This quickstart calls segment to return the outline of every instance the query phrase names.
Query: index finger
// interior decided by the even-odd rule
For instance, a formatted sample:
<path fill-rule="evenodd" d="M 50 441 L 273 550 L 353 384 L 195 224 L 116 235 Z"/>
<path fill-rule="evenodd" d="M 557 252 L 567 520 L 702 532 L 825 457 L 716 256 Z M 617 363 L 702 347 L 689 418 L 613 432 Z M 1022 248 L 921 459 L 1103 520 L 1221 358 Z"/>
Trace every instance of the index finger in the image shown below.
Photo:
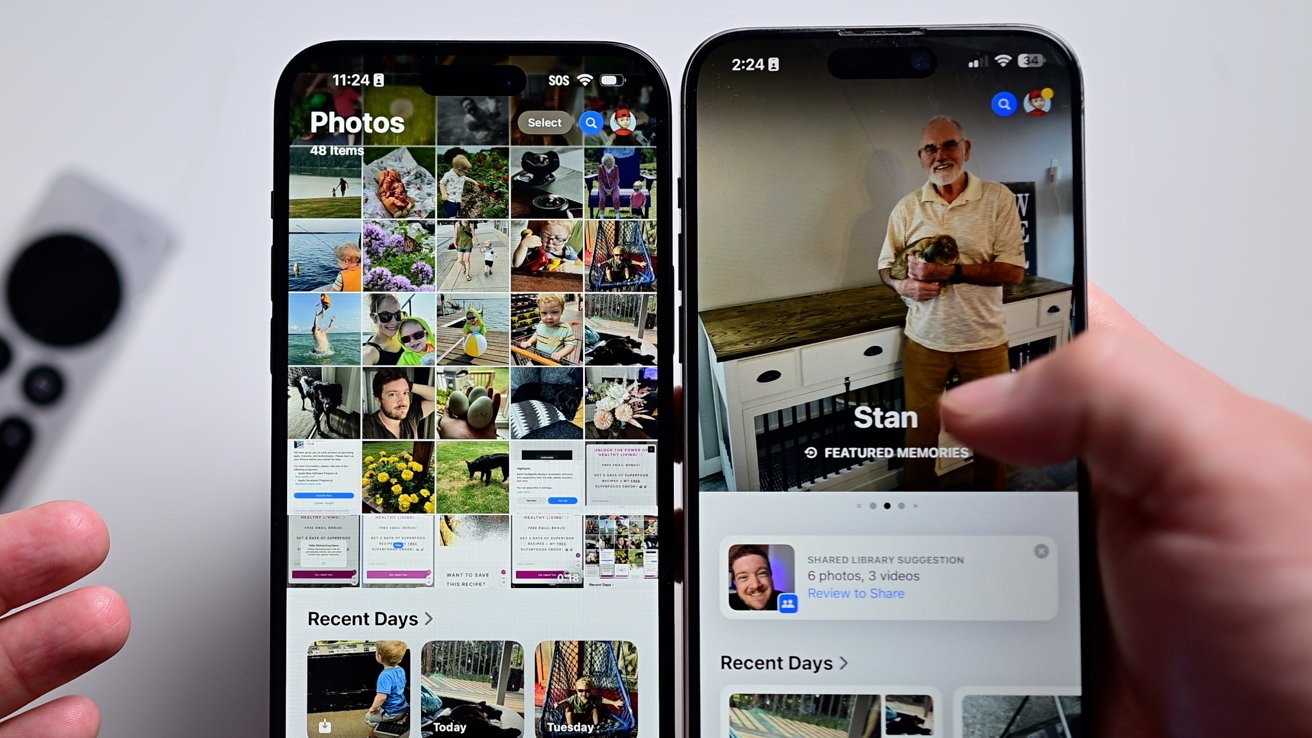
<path fill-rule="evenodd" d="M 88 574 L 101 564 L 107 555 L 109 546 L 108 532 L 103 522 L 91 508 L 78 502 L 61 501 L 47 503 L 33 508 L 0 515 L 0 560 L 5 562 L 5 576 L 0 577 L 0 615 L 60 589 Z"/>

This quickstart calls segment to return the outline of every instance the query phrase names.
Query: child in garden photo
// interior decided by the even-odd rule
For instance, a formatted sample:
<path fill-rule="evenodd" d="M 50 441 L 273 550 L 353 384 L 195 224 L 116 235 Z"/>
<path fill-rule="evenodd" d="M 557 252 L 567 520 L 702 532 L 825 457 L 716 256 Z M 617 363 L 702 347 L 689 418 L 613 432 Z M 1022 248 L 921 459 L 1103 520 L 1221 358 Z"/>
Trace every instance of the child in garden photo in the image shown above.
<path fill-rule="evenodd" d="M 445 217 L 453 218 L 458 215 L 465 185 L 471 183 L 481 188 L 485 186 L 467 176 L 472 169 L 472 164 L 466 156 L 461 154 L 455 156 L 451 162 L 452 168 L 439 180 L 439 186 L 441 198 L 444 204 Z"/>

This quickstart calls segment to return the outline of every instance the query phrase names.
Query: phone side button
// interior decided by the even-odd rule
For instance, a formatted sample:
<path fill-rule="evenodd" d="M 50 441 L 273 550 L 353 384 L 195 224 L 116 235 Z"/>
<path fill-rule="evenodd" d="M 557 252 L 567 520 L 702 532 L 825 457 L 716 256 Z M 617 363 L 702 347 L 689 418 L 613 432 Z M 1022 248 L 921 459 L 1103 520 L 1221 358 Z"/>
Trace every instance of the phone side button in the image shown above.
<path fill-rule="evenodd" d="M 276 335 L 274 330 L 275 326 L 273 315 L 271 315 L 269 319 L 269 338 L 270 344 L 269 367 L 270 376 L 277 376 L 277 369 L 275 355 L 273 348 L 273 337 Z"/>
<path fill-rule="evenodd" d="M 679 305 L 678 312 L 679 324 L 676 331 L 679 337 L 678 346 L 679 361 L 686 365 L 688 361 L 686 346 L 686 337 L 688 330 L 685 321 L 685 306 Z"/>
<path fill-rule="evenodd" d="M 684 275 L 688 269 L 686 243 L 684 233 L 680 232 L 677 237 L 678 258 L 676 280 L 677 288 L 680 293 L 684 292 Z"/>
<path fill-rule="evenodd" d="M 676 191 L 676 203 L 678 208 L 682 209 L 684 205 L 684 188 L 682 176 L 681 175 L 677 178 Z"/>

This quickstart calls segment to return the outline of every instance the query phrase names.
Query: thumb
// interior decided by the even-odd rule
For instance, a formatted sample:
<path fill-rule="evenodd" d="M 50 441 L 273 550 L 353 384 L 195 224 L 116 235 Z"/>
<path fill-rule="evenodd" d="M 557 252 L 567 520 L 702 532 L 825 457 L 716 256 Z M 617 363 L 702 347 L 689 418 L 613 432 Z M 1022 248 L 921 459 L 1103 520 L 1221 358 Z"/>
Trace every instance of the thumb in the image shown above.
<path fill-rule="evenodd" d="M 1312 426 L 1290 413 L 1244 395 L 1143 332 L 1091 331 L 1056 353 L 1014 373 L 966 383 L 943 396 L 941 412 L 945 428 L 972 449 L 1008 461 L 1028 465 L 1052 464 L 1081 457 L 1097 481 L 1098 492 L 1134 500 L 1149 513 L 1191 515 L 1190 511 L 1200 512 L 1200 495 L 1214 495 L 1206 503 L 1253 510 L 1256 499 L 1232 494 L 1233 489 L 1252 488 L 1253 475 L 1265 473 L 1256 459 L 1279 453 L 1285 473 L 1301 461 L 1304 474 L 1312 473 L 1312 462 L 1305 450 L 1312 446 Z M 1263 485 L 1268 495 L 1278 495 L 1290 485 Z M 1212 507 L 1205 518 L 1213 522 L 1227 518 Z M 1188 516 L 1177 522 L 1199 522 Z"/>

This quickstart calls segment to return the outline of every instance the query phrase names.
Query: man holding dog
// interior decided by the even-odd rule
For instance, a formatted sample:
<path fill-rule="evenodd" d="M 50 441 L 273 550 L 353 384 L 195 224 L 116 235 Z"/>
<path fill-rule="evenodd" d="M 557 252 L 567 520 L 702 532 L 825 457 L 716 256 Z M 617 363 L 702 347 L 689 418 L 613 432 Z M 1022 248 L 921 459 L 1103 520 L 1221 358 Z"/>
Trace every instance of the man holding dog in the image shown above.
<path fill-rule="evenodd" d="M 372 376 L 372 390 L 379 407 L 377 411 L 365 417 L 363 437 L 367 439 L 411 439 L 432 438 L 432 432 L 423 433 L 423 421 L 432 415 L 436 406 L 436 393 L 434 387 L 413 384 L 406 370 L 393 367 L 378 369 Z"/>
<path fill-rule="evenodd" d="M 935 116 L 922 129 L 917 155 L 928 179 L 922 187 L 902 198 L 893 209 L 878 262 L 881 279 L 908 303 L 902 358 L 906 409 L 916 412 L 918 422 L 907 429 L 905 443 L 908 448 L 938 448 L 940 426 L 938 402 L 953 369 L 963 382 L 1010 371 L 1003 308 L 1003 285 L 1020 284 L 1026 271 L 1021 226 L 1014 195 L 1004 185 L 966 173 L 972 147 L 960 124 L 946 116 Z M 927 262 L 912 255 L 907 258 L 907 278 L 895 280 L 890 273 L 900 251 L 918 239 L 946 234 L 956 239 L 959 255 L 956 265 Z M 913 458 L 905 461 L 903 490 L 937 490 L 938 484 L 934 458 Z M 973 464 L 976 489 L 1005 490 L 1005 469 L 998 461 L 976 455 Z"/>

